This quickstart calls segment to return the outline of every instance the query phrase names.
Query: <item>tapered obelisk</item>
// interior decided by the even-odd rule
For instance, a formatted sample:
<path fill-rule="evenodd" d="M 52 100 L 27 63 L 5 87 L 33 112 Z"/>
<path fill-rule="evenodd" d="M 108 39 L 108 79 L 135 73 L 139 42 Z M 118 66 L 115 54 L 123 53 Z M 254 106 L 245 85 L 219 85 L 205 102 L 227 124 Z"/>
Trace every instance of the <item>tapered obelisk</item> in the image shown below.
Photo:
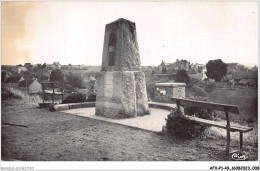
<path fill-rule="evenodd" d="M 145 80 L 145 76 L 141 69 L 140 59 L 138 46 L 137 39 L 135 23 L 121 18 L 106 25 L 103 49 L 102 63 L 102 67 L 97 80 L 96 115 L 112 118 L 123 118 L 141 116 L 149 113 L 148 103 Z"/>

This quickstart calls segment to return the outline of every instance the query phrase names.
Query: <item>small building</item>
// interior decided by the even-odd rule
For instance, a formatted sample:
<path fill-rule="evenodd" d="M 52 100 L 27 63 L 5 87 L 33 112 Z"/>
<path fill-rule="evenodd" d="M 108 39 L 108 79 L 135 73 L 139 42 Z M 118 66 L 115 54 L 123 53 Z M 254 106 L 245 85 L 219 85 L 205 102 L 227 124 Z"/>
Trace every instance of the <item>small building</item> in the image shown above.
<path fill-rule="evenodd" d="M 28 89 L 29 89 L 29 93 L 41 93 L 42 91 L 42 84 L 37 81 L 39 80 L 36 79 L 30 83 Z"/>
<path fill-rule="evenodd" d="M 158 66 L 158 69 L 161 74 L 163 69 L 170 70 L 168 69 L 173 69 L 173 64 L 171 63 L 167 63 L 162 60 L 161 64 Z"/>
<path fill-rule="evenodd" d="M 258 71 L 258 67 L 256 65 L 249 71 L 256 71 L 257 72 Z"/>
<path fill-rule="evenodd" d="M 60 69 L 63 67 L 58 63 L 60 62 L 55 62 L 52 64 L 47 64 L 46 67 L 48 69 L 55 70 L 56 69 Z"/>
<path fill-rule="evenodd" d="M 33 66 L 31 63 L 25 63 L 24 66 L 25 68 L 29 68 Z"/>
<path fill-rule="evenodd" d="M 11 74 L 10 72 L 6 70 L 2 70 L 1 73 L 1 82 L 6 82 L 6 80 L 12 76 L 12 72 Z"/>
<path fill-rule="evenodd" d="M 59 62 L 54 62 L 53 65 L 54 65 L 56 69 L 61 69 L 61 64 L 60 66 Z"/>
<path fill-rule="evenodd" d="M 203 80 L 202 77 L 203 76 L 202 73 L 198 73 L 194 68 L 189 71 L 187 73 L 190 78 L 193 78 L 199 80 Z"/>

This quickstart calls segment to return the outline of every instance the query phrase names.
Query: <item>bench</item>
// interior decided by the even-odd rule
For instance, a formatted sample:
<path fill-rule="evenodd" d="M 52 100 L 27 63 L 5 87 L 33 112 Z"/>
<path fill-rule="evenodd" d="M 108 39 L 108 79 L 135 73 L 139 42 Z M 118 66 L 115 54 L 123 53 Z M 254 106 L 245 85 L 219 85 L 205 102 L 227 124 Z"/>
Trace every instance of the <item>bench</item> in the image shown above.
<path fill-rule="evenodd" d="M 180 111 L 180 106 L 187 107 L 195 107 L 202 108 L 210 110 L 224 111 L 226 116 L 226 123 L 222 123 L 214 121 L 203 119 L 196 117 L 190 116 L 186 116 L 190 119 L 201 124 L 222 128 L 227 130 L 227 139 L 226 150 L 226 154 L 229 154 L 230 142 L 230 132 L 239 132 L 240 134 L 240 148 L 242 151 L 243 145 L 243 133 L 245 133 L 253 130 L 254 129 L 250 127 L 240 126 L 230 126 L 229 112 L 235 114 L 239 114 L 239 110 L 237 106 L 224 104 L 214 103 L 199 101 L 184 99 L 175 98 L 171 98 L 172 102 L 177 104 L 177 110 Z"/>

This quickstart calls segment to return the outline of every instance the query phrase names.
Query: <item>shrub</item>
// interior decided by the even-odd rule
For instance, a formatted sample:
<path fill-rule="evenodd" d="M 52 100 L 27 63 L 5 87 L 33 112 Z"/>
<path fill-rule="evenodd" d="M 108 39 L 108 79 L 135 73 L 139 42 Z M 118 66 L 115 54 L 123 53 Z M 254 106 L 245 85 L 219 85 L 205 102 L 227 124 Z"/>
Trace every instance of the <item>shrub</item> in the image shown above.
<path fill-rule="evenodd" d="M 55 111 L 54 106 L 54 104 L 50 104 L 49 107 L 49 111 L 52 111 L 50 112 Z"/>
<path fill-rule="evenodd" d="M 185 114 L 190 116 L 194 116 L 200 118 L 209 120 L 213 120 L 214 119 L 213 112 L 212 114 L 211 110 L 204 109 L 196 107 L 186 107 L 184 110 Z M 209 98 L 205 97 L 194 97 L 190 96 L 192 97 L 188 97 L 188 99 L 198 101 L 212 102 Z"/>
<path fill-rule="evenodd" d="M 166 124 L 167 132 L 169 132 L 171 136 L 177 137 L 181 139 L 190 139 L 195 138 L 202 134 L 205 130 L 207 127 L 196 122 L 191 120 L 180 112 L 176 110 L 173 110 L 168 116 L 166 120 Z"/>
<path fill-rule="evenodd" d="M 202 134 L 208 127 L 209 126 L 202 125 L 196 122 L 191 120 L 187 117 L 185 116 L 186 115 L 193 116 L 204 119 L 210 120 L 214 120 L 214 115 L 210 110 L 198 108 L 199 107 L 186 107 L 184 110 L 185 115 L 180 112 L 179 112 L 175 110 L 171 112 L 166 120 L 166 127 L 169 133 L 174 136 L 184 139 L 189 139 L 194 138 Z M 212 102 L 209 98 L 203 97 L 191 97 L 193 96 L 187 98 L 191 100 L 201 101 Z"/>
<path fill-rule="evenodd" d="M 178 70 L 177 72 L 175 81 L 178 82 L 187 83 L 185 84 L 189 83 L 190 79 L 190 78 L 187 73 L 186 70 Z"/>
<path fill-rule="evenodd" d="M 96 100 L 96 94 L 94 93 L 90 93 L 87 98 L 86 101 L 89 102 L 95 102 Z"/>
<path fill-rule="evenodd" d="M 57 82 L 61 83 L 64 82 L 64 76 L 62 72 L 60 71 L 62 70 L 52 70 L 51 74 L 50 75 L 50 81 L 53 82 Z"/>
<path fill-rule="evenodd" d="M 83 79 L 79 76 L 75 74 L 72 74 L 70 71 L 70 75 L 69 73 L 66 78 L 69 85 L 70 84 L 72 87 L 78 88 L 82 89 L 80 88 L 85 88 L 83 85 Z"/>
<path fill-rule="evenodd" d="M 206 84 L 204 90 L 208 93 L 209 93 L 215 90 L 216 88 L 216 84 L 214 83 L 209 83 L 211 84 Z"/>
<path fill-rule="evenodd" d="M 66 98 L 63 102 L 64 104 L 69 103 L 73 103 L 86 102 L 86 94 L 78 93 L 74 93 L 72 94 L 71 94 L 67 97 Z"/>

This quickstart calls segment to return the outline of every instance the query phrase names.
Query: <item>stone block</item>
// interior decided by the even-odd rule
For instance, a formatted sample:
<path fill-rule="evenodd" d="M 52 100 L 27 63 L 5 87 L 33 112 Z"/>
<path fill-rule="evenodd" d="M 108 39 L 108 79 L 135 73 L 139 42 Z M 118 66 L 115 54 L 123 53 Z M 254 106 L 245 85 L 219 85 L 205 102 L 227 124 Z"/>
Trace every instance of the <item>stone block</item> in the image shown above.
<path fill-rule="evenodd" d="M 59 104 L 54 106 L 55 111 L 66 110 L 70 109 L 69 108 L 69 105 L 67 104 Z"/>
<path fill-rule="evenodd" d="M 69 109 L 74 109 L 81 108 L 81 103 L 70 103 L 72 104 L 67 104 L 69 105 Z"/>
<path fill-rule="evenodd" d="M 95 107 L 95 102 L 82 102 L 84 103 L 79 103 L 81 104 L 81 108 Z"/>
<path fill-rule="evenodd" d="M 168 103 L 172 101 L 169 99 L 173 97 L 178 98 L 185 98 L 185 88 L 186 84 L 184 83 L 157 83 L 155 84 L 156 90 L 155 94 L 156 98 L 156 101 L 161 102 L 166 102 Z"/>

